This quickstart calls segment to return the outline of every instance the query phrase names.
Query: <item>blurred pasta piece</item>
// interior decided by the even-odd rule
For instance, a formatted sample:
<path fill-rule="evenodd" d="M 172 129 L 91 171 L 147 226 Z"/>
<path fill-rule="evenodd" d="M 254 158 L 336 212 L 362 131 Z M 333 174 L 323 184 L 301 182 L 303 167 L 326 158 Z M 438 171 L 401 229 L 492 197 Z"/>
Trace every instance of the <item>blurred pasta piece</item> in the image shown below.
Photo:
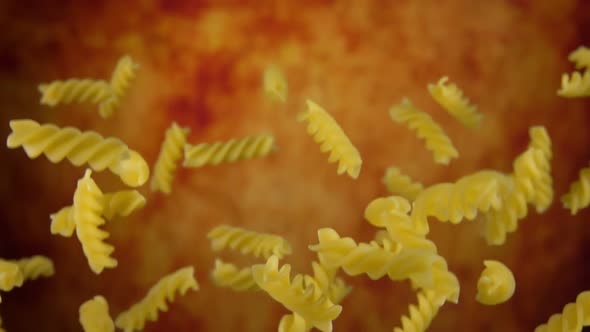
<path fill-rule="evenodd" d="M 411 201 L 414 201 L 424 188 L 420 182 L 415 181 L 407 175 L 403 174 L 399 168 L 395 167 L 389 167 L 386 171 L 384 176 L 382 180 L 390 194 L 399 195 L 406 198 Z"/>
<path fill-rule="evenodd" d="M 113 332 L 115 328 L 113 321 L 109 313 L 109 307 L 105 297 L 98 295 L 93 298 L 83 303 L 79 309 L 79 321 L 83 328 L 84 332 Z"/>
<path fill-rule="evenodd" d="M 561 200 L 564 208 L 569 209 L 571 214 L 575 215 L 582 209 L 587 208 L 590 204 L 590 167 L 580 169 L 578 179 L 571 184 L 567 193 L 562 196 Z"/>
<path fill-rule="evenodd" d="M 288 94 L 288 84 L 284 74 L 278 66 L 274 65 L 269 65 L 265 70 L 263 76 L 263 89 L 268 99 L 278 102 L 282 103 L 286 103 Z"/>
<path fill-rule="evenodd" d="M 435 84 L 428 84 L 427 88 L 434 100 L 457 120 L 467 127 L 474 129 L 479 127 L 483 118 L 482 114 L 477 112 L 477 106 L 470 103 L 469 99 L 465 97 L 461 89 L 455 83 L 448 83 L 448 77 L 444 76 Z"/>
<path fill-rule="evenodd" d="M 281 258 L 292 253 L 291 244 L 285 239 L 278 235 L 257 232 L 227 225 L 219 225 L 211 230 L 207 235 L 211 242 L 211 246 L 214 252 L 220 251 L 226 248 L 237 251 L 244 255 L 252 255 L 256 257 L 262 256 L 266 259 L 273 255 Z"/>
<path fill-rule="evenodd" d="M 535 332 L 550 332 L 573 331 L 582 331 L 584 327 L 590 326 L 590 291 L 584 291 L 578 295 L 575 302 L 566 304 L 561 313 L 555 314 L 550 317 L 547 323 L 539 325 L 535 330 Z"/>
<path fill-rule="evenodd" d="M 190 128 L 182 128 L 174 121 L 166 131 L 164 140 L 163 140 L 157 160 L 153 168 L 153 173 L 150 185 L 152 191 L 159 191 L 170 195 L 178 162 L 182 159 L 184 147 L 186 143 L 187 136 L 190 132 Z"/>

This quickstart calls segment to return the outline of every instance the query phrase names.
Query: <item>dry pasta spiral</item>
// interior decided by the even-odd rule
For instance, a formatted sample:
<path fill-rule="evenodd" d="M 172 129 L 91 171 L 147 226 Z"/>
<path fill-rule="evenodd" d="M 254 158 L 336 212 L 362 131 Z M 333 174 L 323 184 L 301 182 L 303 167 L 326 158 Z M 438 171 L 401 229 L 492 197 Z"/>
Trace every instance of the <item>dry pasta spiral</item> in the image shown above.
<path fill-rule="evenodd" d="M 487 305 L 496 305 L 505 302 L 511 298 L 514 293 L 516 284 L 511 270 L 501 262 L 493 260 L 484 260 L 485 269 L 482 272 L 478 280 L 477 286 L 478 290 L 476 297 L 476 300 L 481 303 Z"/>
<path fill-rule="evenodd" d="M 79 321 L 83 328 L 84 332 L 115 332 L 115 327 L 112 318 L 110 317 L 108 304 L 106 300 L 103 296 L 98 295 L 93 298 L 83 303 L 79 309 Z"/>
<path fill-rule="evenodd" d="M 418 305 L 413 304 L 409 306 L 409 316 L 404 315 L 401 319 L 402 326 L 394 328 L 394 332 L 422 332 L 427 330 L 431 323 L 438 313 L 441 305 L 436 299 L 436 294 L 432 291 L 420 291 L 418 294 Z"/>
<path fill-rule="evenodd" d="M 35 255 L 35 256 L 24 258 L 14 261 L 19 267 L 23 276 L 24 280 L 35 280 L 41 277 L 49 277 L 53 276 L 55 272 L 54 265 L 51 259 L 45 256 Z"/>
<path fill-rule="evenodd" d="M 274 143 L 274 136 L 263 134 L 264 135 L 250 136 L 239 139 L 233 139 L 223 142 L 217 142 L 212 144 L 202 143 L 194 146 L 187 144 L 184 147 L 184 167 L 198 168 L 207 165 L 217 165 L 221 163 L 229 163 L 238 161 L 263 157 L 276 150 Z"/>
<path fill-rule="evenodd" d="M 483 117 L 480 113 L 477 112 L 477 107 L 471 104 L 468 98 L 464 96 L 463 92 L 456 84 L 450 83 L 447 86 L 448 77 L 444 76 L 435 84 L 428 84 L 427 88 L 433 99 L 457 120 L 469 128 L 475 128 L 479 127 Z"/>
<path fill-rule="evenodd" d="M 240 251 L 243 255 L 253 255 L 256 257 L 263 256 L 266 260 L 272 255 L 277 255 L 279 258 L 292 253 L 291 245 L 282 237 L 277 235 L 261 233 L 227 225 L 221 225 L 212 229 L 207 236 L 210 240 L 213 251 L 219 251 L 227 248 Z"/>
<path fill-rule="evenodd" d="M 329 298 L 333 303 L 338 304 L 351 292 L 352 288 L 348 285 L 347 285 L 343 279 L 336 277 L 337 268 L 327 268 L 324 264 L 313 261 L 312 263 L 313 277 L 322 292 L 328 295 Z"/>
<path fill-rule="evenodd" d="M 190 131 L 188 128 L 180 128 L 177 123 L 173 122 L 170 127 L 166 130 L 165 138 L 161 146 L 158 158 L 153 169 L 153 174 L 151 182 L 151 187 L 152 191 L 160 191 L 167 194 L 171 192 L 172 183 L 174 178 L 174 174 L 176 170 L 178 161 L 182 158 L 184 145 L 186 144 L 186 138 Z"/>
<path fill-rule="evenodd" d="M 320 148 L 321 152 L 330 152 L 328 163 L 339 162 L 337 173 L 342 174 L 346 172 L 349 176 L 355 179 L 359 176 L 362 165 L 362 159 L 359 152 L 346 135 L 340 126 L 330 114 L 317 104 L 310 100 L 306 100 L 307 106 L 307 110 L 298 116 L 298 121 L 308 121 L 307 131 L 309 135 L 313 135 L 315 142 L 320 143 Z"/>
<path fill-rule="evenodd" d="M 14 149 L 22 146 L 29 158 L 34 159 L 43 154 L 53 163 L 57 163 L 67 158 L 74 166 L 80 166 L 86 163 L 95 171 L 101 171 L 108 168 L 114 173 L 121 177 L 122 181 L 128 185 L 134 187 L 141 185 L 146 182 L 149 175 L 149 168 L 141 156 L 137 152 L 130 150 L 121 140 L 114 138 L 105 138 L 93 131 L 82 132 L 76 128 L 70 127 L 60 128 L 52 124 L 40 124 L 32 120 L 11 120 L 10 125 L 12 132 L 7 139 L 7 147 Z"/>
<path fill-rule="evenodd" d="M 39 84 L 39 90 L 42 95 L 40 103 L 49 106 L 56 106 L 57 104 L 82 103 L 101 103 L 108 99 L 112 93 L 110 86 L 107 82 L 101 80 L 81 79 L 71 79 L 63 81 L 56 81 L 46 84 Z"/>
<path fill-rule="evenodd" d="M 580 46 L 575 50 L 571 52 L 568 56 L 568 60 L 572 62 L 574 62 L 576 68 L 579 69 L 584 69 L 582 68 L 590 69 L 590 48 L 584 46 Z"/>
<path fill-rule="evenodd" d="M 535 330 L 535 332 L 555 332 L 578 331 L 582 331 L 583 327 L 590 326 L 590 291 L 584 291 L 578 295 L 575 302 L 567 304 L 561 313 L 552 315 L 547 323 L 538 326 Z"/>
<path fill-rule="evenodd" d="M 529 148 L 534 148 L 538 149 L 542 151 L 546 160 L 551 160 L 553 156 L 552 151 L 552 142 L 547 130 L 544 126 L 533 126 L 529 128 L 529 136 L 530 140 L 529 144 Z"/>
<path fill-rule="evenodd" d="M 239 270 L 234 264 L 226 263 L 219 259 L 216 259 L 214 269 L 211 275 L 213 281 L 217 286 L 230 288 L 235 291 L 249 291 L 260 290 L 253 278 L 252 274 L 251 267 L 247 267 Z"/>
<path fill-rule="evenodd" d="M 340 305 L 336 305 L 324 294 L 320 290 L 316 282 L 312 277 L 298 274 L 291 281 L 290 276 L 291 268 L 289 264 L 285 264 L 279 269 L 279 258 L 273 255 L 268 259 L 266 264 L 257 264 L 252 267 L 252 272 L 255 280 L 259 287 L 267 293 L 274 299 L 293 312 L 298 314 L 309 324 L 324 332 L 332 332 L 332 321 L 340 315 L 342 308 Z"/>
<path fill-rule="evenodd" d="M 12 290 L 13 288 L 22 286 L 24 281 L 24 277 L 21 269 L 17 263 L 5 260 L 0 259 L 0 290 L 7 292 Z"/>
<path fill-rule="evenodd" d="M 119 105 L 129 87 L 131 82 L 135 77 L 135 72 L 138 67 L 136 63 L 135 64 L 130 56 L 122 56 L 119 60 L 111 76 L 110 87 L 112 92 L 108 99 L 100 105 L 99 113 L 103 118 L 107 118 L 111 116 Z"/>
<path fill-rule="evenodd" d="M 280 321 L 278 328 L 278 332 L 306 332 L 311 330 L 311 327 L 306 323 L 305 319 L 296 313 L 292 313 L 283 316 Z"/>
<path fill-rule="evenodd" d="M 458 152 L 448 136 L 440 126 L 433 120 L 431 116 L 415 107 L 408 98 L 404 98 L 401 103 L 395 106 L 390 109 L 390 116 L 392 120 L 400 124 L 404 124 L 411 129 L 416 131 L 418 138 L 423 139 L 426 144 L 426 148 L 433 153 L 435 162 L 441 164 L 449 164 L 450 160 L 459 157 Z"/>
<path fill-rule="evenodd" d="M 541 213 L 550 207 L 554 196 L 552 184 L 552 178 L 550 172 L 550 162 L 545 156 L 542 150 L 531 147 L 515 159 L 513 168 L 514 180 L 518 189 L 522 191 L 528 202 L 535 205 L 537 212 Z"/>
<path fill-rule="evenodd" d="M 564 73 L 561 80 L 561 88 L 557 92 L 558 95 L 562 97 L 572 98 L 581 97 L 590 97 L 590 70 L 587 69 L 584 73 L 574 72 L 570 74 Z"/>
<path fill-rule="evenodd" d="M 113 268 L 117 266 L 117 260 L 110 256 L 114 250 L 113 246 L 104 242 L 109 235 L 106 231 L 99 229 L 105 222 L 101 215 L 103 210 L 102 201 L 103 194 L 91 177 L 92 170 L 87 169 L 84 175 L 78 182 L 74 197 L 73 211 L 74 215 L 76 233 L 88 262 L 91 269 L 94 273 L 99 274 L 106 268 Z"/>
<path fill-rule="evenodd" d="M 263 88 L 266 95 L 270 100 L 280 102 L 285 104 L 287 100 L 288 90 L 288 84 L 286 79 L 283 73 L 280 68 L 275 65 L 269 65 L 265 70 L 263 76 Z"/>
<path fill-rule="evenodd" d="M 127 310 L 119 314 L 116 319 L 116 326 L 126 332 L 141 330 L 143 329 L 147 321 L 156 321 L 158 318 L 158 312 L 161 311 L 165 312 L 169 309 L 166 301 L 173 301 L 176 292 L 183 295 L 189 290 L 198 290 L 199 286 L 194 276 L 194 267 L 184 267 L 162 278 L 152 287 L 144 298 L 132 306 Z"/>
<path fill-rule="evenodd" d="M 383 178 L 383 182 L 390 193 L 404 197 L 413 202 L 416 198 L 424 188 L 422 184 L 413 180 L 408 176 L 403 174 L 399 168 L 395 167 L 389 167 L 386 171 Z"/>
<path fill-rule="evenodd" d="M 569 190 L 566 194 L 562 196 L 561 200 L 563 204 L 564 208 L 569 209 L 572 215 L 576 215 L 578 211 L 589 206 L 590 204 L 590 167 L 587 167 L 580 170 L 578 180 L 571 184 Z"/>

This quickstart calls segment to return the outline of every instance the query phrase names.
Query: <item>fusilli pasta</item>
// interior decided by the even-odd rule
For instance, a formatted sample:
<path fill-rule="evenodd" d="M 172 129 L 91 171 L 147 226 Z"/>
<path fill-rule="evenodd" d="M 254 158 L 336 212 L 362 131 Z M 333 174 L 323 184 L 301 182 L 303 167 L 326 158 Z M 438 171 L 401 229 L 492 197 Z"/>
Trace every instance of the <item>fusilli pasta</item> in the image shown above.
<path fill-rule="evenodd" d="M 441 304 L 436 299 L 436 294 L 432 291 L 420 291 L 418 294 L 418 305 L 413 304 L 409 306 L 409 316 L 404 315 L 401 319 L 402 327 L 398 327 L 394 328 L 394 332 L 421 332 L 426 331 L 437 314 L 441 306 Z"/>
<path fill-rule="evenodd" d="M 432 152 L 436 163 L 447 165 L 451 159 L 457 158 L 459 154 L 448 136 L 440 126 L 433 120 L 431 116 L 415 107 L 408 98 L 404 98 L 401 103 L 391 108 L 389 112 L 392 120 L 400 124 L 404 124 L 411 129 L 416 131 L 418 138 L 423 139 L 426 144 L 426 148 Z"/>
<path fill-rule="evenodd" d="M 18 264 L 10 261 L 0 259 L 0 290 L 6 292 L 10 291 L 15 287 L 19 287 L 23 285 L 24 279 L 23 273 Z"/>
<path fill-rule="evenodd" d="M 286 103 L 287 99 L 288 91 L 288 84 L 286 79 L 283 73 L 280 68 L 275 65 L 270 65 L 264 70 L 263 81 L 263 88 L 266 95 L 269 99 L 273 101 L 277 101 L 282 103 Z"/>
<path fill-rule="evenodd" d="M 184 146 L 186 143 L 186 138 L 190 131 L 188 128 L 180 128 L 177 123 L 173 122 L 170 127 L 166 130 L 165 138 L 161 146 L 158 158 L 153 169 L 153 174 L 151 182 L 151 191 L 160 191 L 166 194 L 170 193 L 178 161 L 182 159 Z"/>
<path fill-rule="evenodd" d="M 240 228 L 227 225 L 221 225 L 212 229 L 207 236 L 210 240 L 213 251 L 219 251 L 225 248 L 229 248 L 233 250 L 238 250 L 244 255 L 253 255 L 256 257 L 263 256 L 266 260 L 272 255 L 277 255 L 279 258 L 292 253 L 291 245 L 282 237 L 277 235 L 271 234 L 260 233 Z"/>
<path fill-rule="evenodd" d="M 24 258 L 14 261 L 19 267 L 21 271 L 24 280 L 35 280 L 41 277 L 49 277 L 53 276 L 55 272 L 54 265 L 51 259 L 45 256 L 35 255 L 35 256 Z"/>
<path fill-rule="evenodd" d="M 547 323 L 538 326 L 535 330 L 535 332 L 555 332 L 578 331 L 582 331 L 583 327 L 590 326 L 590 291 L 584 291 L 578 295 L 575 302 L 567 304 L 561 313 L 552 315 Z"/>
<path fill-rule="evenodd" d="M 130 56 L 122 56 L 119 60 L 111 76 L 110 87 L 112 92 L 108 99 L 99 106 L 99 113 L 103 118 L 107 118 L 111 116 L 119 105 L 131 82 L 135 77 L 135 72 L 138 66 L 132 59 Z"/>
<path fill-rule="evenodd" d="M 158 311 L 166 312 L 168 308 L 166 300 L 173 301 L 175 296 L 175 291 L 183 295 L 189 290 L 198 290 L 199 286 L 194 276 L 194 267 L 184 267 L 162 278 L 152 287 L 144 298 L 132 306 L 127 310 L 118 315 L 115 322 L 117 327 L 127 332 L 135 331 L 143 329 L 147 321 L 156 321 L 158 318 Z"/>
<path fill-rule="evenodd" d="M 110 96 L 112 94 L 110 86 L 107 82 L 102 80 L 80 79 L 70 79 L 63 81 L 56 81 L 46 84 L 39 84 L 39 90 L 41 93 L 41 99 L 39 103 L 53 107 L 58 104 L 81 103 L 101 103 L 107 100 Z"/>
<path fill-rule="evenodd" d="M 79 321 L 83 328 L 84 332 L 114 332 L 115 328 L 112 318 L 110 317 L 108 304 L 106 300 L 103 296 L 98 295 L 93 298 L 83 303 L 79 309 Z"/>
<path fill-rule="evenodd" d="M 283 316 L 280 321 L 278 328 L 278 332 L 306 332 L 311 330 L 311 327 L 306 323 L 305 319 L 296 313 L 292 313 Z"/>
<path fill-rule="evenodd" d="M 570 74 L 564 73 L 561 80 L 561 88 L 557 92 L 558 95 L 562 97 L 572 98 L 581 97 L 590 97 L 590 70 L 587 69 L 584 73 L 574 72 Z"/>
<path fill-rule="evenodd" d="M 578 180 L 571 184 L 569 190 L 566 194 L 562 196 L 561 200 L 564 208 L 569 209 L 572 215 L 576 215 L 578 211 L 587 207 L 590 205 L 590 167 L 587 167 L 580 170 Z"/>
<path fill-rule="evenodd" d="M 235 291 L 249 291 L 260 290 L 253 278 L 252 274 L 251 267 L 247 267 L 239 270 L 234 264 L 226 263 L 219 259 L 216 259 L 214 269 L 211 275 L 213 281 L 217 286 L 230 288 Z"/>
<path fill-rule="evenodd" d="M 575 50 L 571 52 L 568 56 L 568 60 L 574 63 L 577 70 L 578 69 L 584 69 L 582 68 L 590 69 L 590 48 L 584 46 L 580 46 Z"/>
<path fill-rule="evenodd" d="M 477 106 L 471 104 L 468 98 L 464 96 L 460 88 L 455 84 L 451 83 L 447 84 L 449 78 L 445 76 L 440 79 L 436 84 L 428 84 L 427 88 L 433 99 L 457 120 L 469 128 L 477 128 L 480 126 L 483 116 L 477 112 Z"/>
<path fill-rule="evenodd" d="M 505 302 L 511 298 L 515 291 L 515 280 L 511 270 L 501 262 L 493 260 L 484 260 L 485 269 L 482 272 L 477 283 L 478 291 L 476 296 L 476 300 L 481 303 L 487 305 L 496 305 Z"/>
<path fill-rule="evenodd" d="M 550 207 L 554 196 L 552 184 L 550 161 L 546 158 L 545 154 L 542 150 L 531 147 L 516 158 L 513 164 L 513 177 L 517 187 L 525 196 L 528 202 L 534 204 L 538 213 L 542 213 Z"/>
<path fill-rule="evenodd" d="M 389 167 L 386 171 L 383 178 L 383 182 L 390 193 L 404 197 L 413 202 L 416 198 L 424 188 L 422 184 L 413 180 L 408 176 L 403 174 L 399 168 L 395 167 Z"/>
<path fill-rule="evenodd" d="M 264 157 L 272 152 L 276 151 L 276 147 L 274 143 L 274 136 L 270 135 L 262 134 L 263 135 L 251 136 L 239 139 L 233 139 L 223 142 L 217 142 L 212 144 L 202 143 L 194 146 L 187 144 L 184 147 L 184 167 L 197 168 L 207 165 L 217 165 L 221 163 L 230 163 L 238 161 Z"/>
<path fill-rule="evenodd" d="M 351 177 L 355 179 L 359 176 L 362 165 L 362 159 L 359 152 L 346 135 L 340 126 L 330 114 L 317 104 L 310 100 L 306 100 L 307 110 L 298 116 L 298 121 L 308 121 L 307 131 L 309 135 L 313 135 L 315 142 L 320 143 L 320 148 L 321 152 L 330 152 L 328 163 L 339 161 L 337 173 L 340 175 L 345 172 Z"/>

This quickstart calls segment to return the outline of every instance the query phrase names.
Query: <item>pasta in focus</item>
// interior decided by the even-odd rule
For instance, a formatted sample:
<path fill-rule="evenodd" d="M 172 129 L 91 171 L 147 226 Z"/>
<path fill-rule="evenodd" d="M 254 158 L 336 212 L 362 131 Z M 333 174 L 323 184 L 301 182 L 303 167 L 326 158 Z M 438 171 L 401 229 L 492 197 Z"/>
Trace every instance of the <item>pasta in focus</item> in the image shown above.
<path fill-rule="evenodd" d="M 471 104 L 468 98 L 464 96 L 462 90 L 455 84 L 451 83 L 447 84 L 449 78 L 445 76 L 440 79 L 436 84 L 428 84 L 427 88 L 433 99 L 457 120 L 467 127 L 474 129 L 480 126 L 483 116 L 477 112 L 477 107 Z"/>
<path fill-rule="evenodd" d="M 276 151 L 276 147 L 274 143 L 274 136 L 263 134 L 255 136 L 249 136 L 239 139 L 234 139 L 224 142 L 217 142 L 212 144 L 202 143 L 194 146 L 187 144 L 184 147 L 184 160 L 183 167 L 198 168 L 207 165 L 218 165 L 221 163 L 231 163 L 239 161 L 264 157 L 272 152 Z"/>
<path fill-rule="evenodd" d="M 41 277 L 45 277 L 45 278 L 53 276 L 55 272 L 54 265 L 51 259 L 45 256 L 35 255 L 35 256 L 24 258 L 14 261 L 18 266 L 21 271 L 24 280 L 35 280 Z"/>
<path fill-rule="evenodd" d="M 226 263 L 219 259 L 216 259 L 214 269 L 211 275 L 214 284 L 220 287 L 226 287 L 238 292 L 260 290 L 252 275 L 251 267 L 247 267 L 239 270 L 234 264 Z"/>
<path fill-rule="evenodd" d="M 478 280 L 477 286 L 478 290 L 476 297 L 477 301 L 485 305 L 496 305 L 508 301 L 512 296 L 514 294 L 516 285 L 513 273 L 508 267 L 499 261 L 491 260 L 484 260 L 485 269 L 482 272 Z"/>
<path fill-rule="evenodd" d="M 187 128 L 182 128 L 174 121 L 166 131 L 164 140 L 162 143 L 158 157 L 153 169 L 153 174 L 151 182 L 151 191 L 160 191 L 166 194 L 170 194 L 178 161 L 182 158 L 187 136 L 191 131 Z"/>
<path fill-rule="evenodd" d="M 79 321 L 83 328 L 84 332 L 115 332 L 115 327 L 112 318 L 110 317 L 108 304 L 104 296 L 98 295 L 82 304 L 79 309 Z"/>
<path fill-rule="evenodd" d="M 103 118 L 109 118 L 120 104 L 122 99 L 129 88 L 130 84 L 134 80 L 136 75 L 135 72 L 138 66 L 132 59 L 130 56 L 124 56 L 119 59 L 115 68 L 112 74 L 110 83 L 111 93 L 108 99 L 104 102 L 100 104 L 99 113 Z"/>
<path fill-rule="evenodd" d="M 582 331 L 583 327 L 590 326 L 590 291 L 584 291 L 578 295 L 575 302 L 567 304 L 561 313 L 552 315 L 549 319 L 547 323 L 539 325 L 535 330 L 535 332 L 551 332 L 574 331 Z"/>
<path fill-rule="evenodd" d="M 39 85 L 39 90 L 42 96 L 40 102 L 43 105 L 47 105 L 53 107 L 59 104 L 80 103 L 93 103 L 97 104 L 102 103 L 108 99 L 112 93 L 110 86 L 107 82 L 102 80 L 80 79 L 69 79 L 64 81 L 54 81 L 50 83 Z"/>
<path fill-rule="evenodd" d="M 273 255 L 281 258 L 292 253 L 291 245 L 282 237 L 277 235 L 271 234 L 260 233 L 240 228 L 227 225 L 221 225 L 212 229 L 207 235 L 210 240 L 213 251 L 220 251 L 226 248 L 239 251 L 244 255 L 252 255 L 256 257 L 263 256 L 266 260 Z"/>

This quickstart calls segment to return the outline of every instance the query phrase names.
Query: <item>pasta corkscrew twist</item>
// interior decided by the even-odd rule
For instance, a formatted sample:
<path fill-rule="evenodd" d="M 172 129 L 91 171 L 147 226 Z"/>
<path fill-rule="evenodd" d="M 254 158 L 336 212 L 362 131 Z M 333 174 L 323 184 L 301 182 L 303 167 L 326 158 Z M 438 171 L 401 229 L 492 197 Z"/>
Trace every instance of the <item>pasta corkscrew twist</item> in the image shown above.
<path fill-rule="evenodd" d="M 119 60 L 111 76 L 110 87 L 112 92 L 106 101 L 100 104 L 99 113 L 103 118 L 109 118 L 120 104 L 132 81 L 136 75 L 135 71 L 139 66 L 134 62 L 130 56 L 122 56 Z"/>
<path fill-rule="evenodd" d="M 471 104 L 468 98 L 464 96 L 463 91 L 455 84 L 451 83 L 447 84 L 449 78 L 445 76 L 440 79 L 436 84 L 428 84 L 427 88 L 433 99 L 457 120 L 467 127 L 475 129 L 480 126 L 483 116 L 477 112 L 477 106 Z"/>
<path fill-rule="evenodd" d="M 582 68 L 590 69 L 590 48 L 584 46 L 580 46 L 575 50 L 571 52 L 568 56 L 568 60 L 574 63 L 577 70 L 578 69 L 584 69 Z"/>
<path fill-rule="evenodd" d="M 249 291 L 260 290 L 252 275 L 251 267 L 247 267 L 239 270 L 234 264 L 226 263 L 219 259 L 216 259 L 214 269 L 211 275 L 213 281 L 217 286 L 230 288 L 235 291 Z"/>
<path fill-rule="evenodd" d="M 220 251 L 227 247 L 233 250 L 238 250 L 244 255 L 253 255 L 256 257 L 262 256 L 266 259 L 275 254 L 279 258 L 292 253 L 291 245 L 282 237 L 277 235 L 261 233 L 227 225 L 221 225 L 212 229 L 207 236 L 210 240 L 213 251 Z"/>
<path fill-rule="evenodd" d="M 545 156 L 544 152 L 538 148 L 530 147 L 515 159 L 513 169 L 513 177 L 517 187 L 525 196 L 528 202 L 534 204 L 538 213 L 546 211 L 550 206 L 553 200 L 554 194 L 553 192 L 550 162 Z"/>
<path fill-rule="evenodd" d="M 420 183 L 415 181 L 408 176 L 403 174 L 399 168 L 395 167 L 389 167 L 386 171 L 382 181 L 385 185 L 387 189 L 390 193 L 404 197 L 413 202 L 419 194 L 424 190 L 424 186 Z"/>
<path fill-rule="evenodd" d="M 63 81 L 54 81 L 50 83 L 38 85 L 42 96 L 40 102 L 42 105 L 55 106 L 59 104 L 80 103 L 101 103 L 107 100 L 112 93 L 110 86 L 107 82 L 102 80 L 80 79 L 71 79 Z"/>
<path fill-rule="evenodd" d="M 362 165 L 362 159 L 358 151 L 336 121 L 330 114 L 317 104 L 310 100 L 306 100 L 307 110 L 298 116 L 298 121 L 308 121 L 307 130 L 308 134 L 313 136 L 315 142 L 321 144 L 320 148 L 321 152 L 331 152 L 327 162 L 332 163 L 338 161 L 339 163 L 337 171 L 338 175 L 346 173 L 354 179 L 358 178 Z"/>
<path fill-rule="evenodd" d="M 439 125 L 433 120 L 431 116 L 415 107 L 408 98 L 404 98 L 401 103 L 391 108 L 389 112 L 392 120 L 400 124 L 404 124 L 411 129 L 416 131 L 418 138 L 425 140 L 426 148 L 432 152 L 436 163 L 447 165 L 452 159 L 457 158 L 459 154 L 449 137 Z"/>
<path fill-rule="evenodd" d="M 574 72 L 570 74 L 564 73 L 561 80 L 561 88 L 557 92 L 558 96 L 569 98 L 586 97 L 590 97 L 590 70 L 587 69 L 584 73 Z"/>
<path fill-rule="evenodd" d="M 54 265 L 51 259 L 47 257 L 39 255 L 34 256 L 13 261 L 19 266 L 24 280 L 35 280 L 41 277 L 49 277 L 53 276 L 55 272 Z"/>
<path fill-rule="evenodd" d="M 203 143 L 193 146 L 187 143 L 184 147 L 184 167 L 197 168 L 207 165 L 217 165 L 221 163 L 230 163 L 238 161 L 264 157 L 276 150 L 274 143 L 274 136 L 270 135 L 262 134 L 263 135 L 251 136 L 239 139 L 234 139 L 224 142 L 218 142 L 211 144 Z"/>
<path fill-rule="evenodd" d="M 24 281 L 24 277 L 21 269 L 18 264 L 10 261 L 0 259 L 0 290 L 7 292 L 12 290 L 13 288 L 22 286 Z"/>
<path fill-rule="evenodd" d="M 188 128 L 182 128 L 174 121 L 166 131 L 165 138 L 161 146 L 158 158 L 155 164 L 151 184 L 151 191 L 160 191 L 166 194 L 170 194 L 178 161 L 182 159 L 184 146 L 186 143 L 186 138 L 190 131 Z"/>
<path fill-rule="evenodd" d="M 393 332 L 422 332 L 427 330 L 431 323 L 438 313 L 441 305 L 436 299 L 436 294 L 432 291 L 420 291 L 418 294 L 418 303 L 409 306 L 409 316 L 404 315 L 401 319 L 402 326 L 394 328 Z"/>
<path fill-rule="evenodd" d="M 478 291 L 476 296 L 476 300 L 481 303 L 487 305 L 496 305 L 505 302 L 511 298 L 515 291 L 515 280 L 511 270 L 501 262 L 493 260 L 485 260 L 484 262 L 485 268 L 481 274 L 477 284 Z"/>
<path fill-rule="evenodd" d="M 127 332 L 142 330 L 147 321 L 157 321 L 159 311 L 167 312 L 168 308 L 167 301 L 173 301 L 176 293 L 183 295 L 189 290 L 195 291 L 199 289 L 198 283 L 194 277 L 194 267 L 184 267 L 162 278 L 152 287 L 144 298 L 117 316 L 115 323 L 117 327 Z"/>
<path fill-rule="evenodd" d="M 93 298 L 83 303 L 79 309 L 79 321 L 83 328 L 84 332 L 115 332 L 115 327 L 113 321 L 109 313 L 109 308 L 108 303 L 104 297 L 100 295 L 98 295 Z"/>
<path fill-rule="evenodd" d="M 555 332 L 578 331 L 582 331 L 583 327 L 590 326 L 590 291 L 584 291 L 578 295 L 574 303 L 569 303 L 566 305 L 561 313 L 552 315 L 547 323 L 538 326 L 535 330 L 535 332 Z"/>
<path fill-rule="evenodd" d="M 311 330 L 311 327 L 306 323 L 305 319 L 296 313 L 292 313 L 283 316 L 280 321 L 278 328 L 278 332 L 307 332 Z"/>
<path fill-rule="evenodd" d="M 572 183 L 567 193 L 562 196 L 561 200 L 564 208 L 569 209 L 572 215 L 576 215 L 580 210 L 585 208 L 590 205 L 590 167 L 587 167 L 580 170 L 578 180 Z"/>

